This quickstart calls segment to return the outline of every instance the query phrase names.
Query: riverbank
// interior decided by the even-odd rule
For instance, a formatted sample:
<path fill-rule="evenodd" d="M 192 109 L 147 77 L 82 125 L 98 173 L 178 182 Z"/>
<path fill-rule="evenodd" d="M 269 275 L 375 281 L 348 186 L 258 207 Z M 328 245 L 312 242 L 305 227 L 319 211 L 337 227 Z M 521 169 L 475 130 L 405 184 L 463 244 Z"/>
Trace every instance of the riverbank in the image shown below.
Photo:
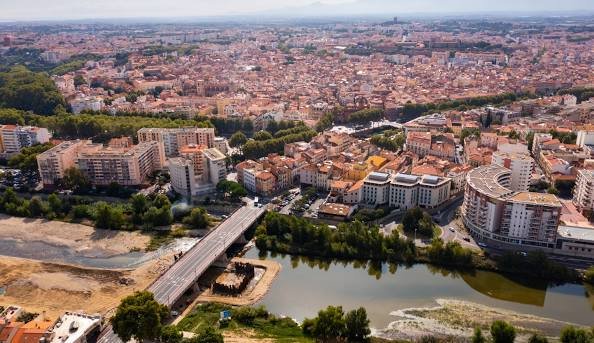
<path fill-rule="evenodd" d="M 524 314 L 508 310 L 486 306 L 472 302 L 450 299 L 435 299 L 438 305 L 433 307 L 410 308 L 394 311 L 390 314 L 398 319 L 389 324 L 387 328 L 379 330 L 374 330 L 374 335 L 387 339 L 410 340 L 416 340 L 428 335 L 443 338 L 453 337 L 468 338 L 472 336 L 474 328 L 480 327 L 484 332 L 488 332 L 491 322 L 498 320 L 504 320 L 516 327 L 518 334 L 515 342 L 527 342 L 531 335 L 537 333 L 545 336 L 555 341 L 563 328 L 572 323 L 532 315 Z"/>
<path fill-rule="evenodd" d="M 118 305 L 121 299 L 137 290 L 144 289 L 163 271 L 172 263 L 173 258 L 165 255 L 145 263 L 135 269 L 129 270 L 113 270 L 86 268 L 63 264 L 43 262 L 4 256 L 0 257 L 0 288 L 4 291 L 0 298 L 0 305 L 18 305 L 30 312 L 45 313 L 50 318 L 54 319 L 60 316 L 65 311 L 77 311 L 81 310 L 87 313 L 99 313 L 105 315 L 110 315 L 111 311 Z"/>
<path fill-rule="evenodd" d="M 50 220 L 15 217 L 0 214 L 0 239 L 13 240 L 19 242 L 39 242 L 50 245 L 68 248 L 78 255 L 91 258 L 105 258 L 145 249 L 151 240 L 149 235 L 138 232 L 134 232 L 97 229 L 91 226 Z"/>

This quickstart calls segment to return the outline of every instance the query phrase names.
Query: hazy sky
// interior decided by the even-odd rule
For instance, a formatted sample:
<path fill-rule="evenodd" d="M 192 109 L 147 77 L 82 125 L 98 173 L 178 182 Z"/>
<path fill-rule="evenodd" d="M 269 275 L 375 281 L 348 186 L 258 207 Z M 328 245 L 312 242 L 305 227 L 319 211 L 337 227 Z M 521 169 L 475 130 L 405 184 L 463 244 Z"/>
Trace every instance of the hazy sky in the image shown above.
<path fill-rule="evenodd" d="M 428 13 L 460 11 L 464 12 L 499 11 L 560 11 L 586 10 L 594 11 L 594 0 L 0 0 L 0 20 L 70 19 L 93 18 L 173 17 L 193 17 L 250 14 L 263 12 L 270 13 L 317 15 L 329 15 L 334 12 L 340 14 L 382 14 L 421 12 Z"/>

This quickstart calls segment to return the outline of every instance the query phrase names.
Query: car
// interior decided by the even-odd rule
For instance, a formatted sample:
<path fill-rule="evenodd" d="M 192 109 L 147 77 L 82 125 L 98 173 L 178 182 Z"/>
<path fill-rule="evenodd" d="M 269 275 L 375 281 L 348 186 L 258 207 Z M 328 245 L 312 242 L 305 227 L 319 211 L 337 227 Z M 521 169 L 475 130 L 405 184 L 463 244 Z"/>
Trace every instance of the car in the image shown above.
<path fill-rule="evenodd" d="M 470 238 L 468 237 L 464 237 L 463 240 L 467 242 L 470 242 Z"/>
<path fill-rule="evenodd" d="M 174 310 L 172 310 L 171 313 L 171 317 L 175 317 L 179 316 L 179 312 Z"/>
<path fill-rule="evenodd" d="M 449 227 L 449 229 L 451 232 L 455 232 L 455 229 L 453 227 Z"/>
<path fill-rule="evenodd" d="M 487 244 L 480 242 L 476 244 L 478 245 L 478 246 L 482 248 L 487 248 L 488 246 Z"/>

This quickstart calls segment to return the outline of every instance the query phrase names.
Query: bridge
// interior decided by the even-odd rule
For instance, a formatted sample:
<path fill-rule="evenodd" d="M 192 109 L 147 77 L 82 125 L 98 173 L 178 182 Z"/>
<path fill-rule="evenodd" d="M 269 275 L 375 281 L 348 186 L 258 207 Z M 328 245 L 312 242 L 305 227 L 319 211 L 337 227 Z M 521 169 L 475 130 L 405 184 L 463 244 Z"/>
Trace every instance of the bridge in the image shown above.
<path fill-rule="evenodd" d="M 199 241 L 153 283 L 147 290 L 153 293 L 155 298 L 158 302 L 171 308 L 179 299 L 198 279 L 216 260 L 220 258 L 233 243 L 242 238 L 243 233 L 259 219 L 265 213 L 265 208 L 257 207 L 252 204 L 248 204 L 237 211 L 215 229 Z M 98 341 L 100 343 L 123 343 L 113 331 L 110 324 L 102 333 Z"/>

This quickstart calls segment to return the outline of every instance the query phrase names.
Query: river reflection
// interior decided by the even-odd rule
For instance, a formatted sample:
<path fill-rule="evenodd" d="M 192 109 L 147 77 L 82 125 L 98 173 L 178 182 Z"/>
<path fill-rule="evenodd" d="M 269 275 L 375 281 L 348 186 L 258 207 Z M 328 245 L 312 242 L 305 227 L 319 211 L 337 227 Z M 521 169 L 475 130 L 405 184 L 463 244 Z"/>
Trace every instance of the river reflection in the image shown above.
<path fill-rule="evenodd" d="M 290 316 L 299 320 L 313 316 L 320 309 L 330 305 L 342 305 L 346 308 L 365 306 L 374 327 L 382 328 L 395 319 L 390 313 L 395 310 L 413 307 L 428 307 L 436 305 L 435 299 L 444 298 L 452 298 L 544 317 L 586 325 L 594 325 L 594 289 L 577 284 L 551 285 L 538 281 L 484 271 L 460 272 L 423 264 L 409 265 L 357 261 L 353 262 L 318 260 L 301 257 L 260 253 L 255 247 L 245 255 L 249 258 L 271 259 L 280 263 L 283 268 L 279 276 L 262 302 L 273 312 Z"/>

